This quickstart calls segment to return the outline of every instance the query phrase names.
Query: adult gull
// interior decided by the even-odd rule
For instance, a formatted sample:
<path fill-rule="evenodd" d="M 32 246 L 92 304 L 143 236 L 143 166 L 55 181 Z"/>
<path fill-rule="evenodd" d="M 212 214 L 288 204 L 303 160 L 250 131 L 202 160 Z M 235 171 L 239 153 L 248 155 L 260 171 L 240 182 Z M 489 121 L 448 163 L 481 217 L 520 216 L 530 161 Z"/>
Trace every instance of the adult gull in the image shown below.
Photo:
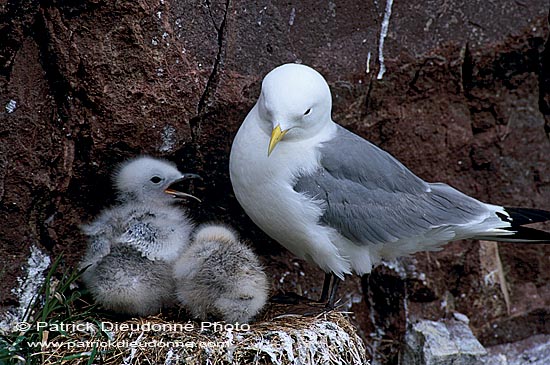
<path fill-rule="evenodd" d="M 393 156 L 364 139 L 333 122 L 331 116 L 332 99 L 329 87 L 322 75 L 306 65 L 286 64 L 274 69 L 264 78 L 260 96 L 241 126 L 233 142 L 230 158 L 230 176 L 236 198 L 249 216 L 263 231 L 300 258 L 316 264 L 326 273 L 321 300 L 326 300 L 330 283 L 330 273 L 334 274 L 334 283 L 329 304 L 333 302 L 336 285 L 345 275 L 354 272 L 360 275 L 367 273 L 383 259 L 391 259 L 421 251 L 438 250 L 447 242 L 466 238 L 514 242 L 550 242 L 550 233 L 521 226 L 525 224 L 550 220 L 550 212 L 536 209 L 512 208 L 483 203 L 443 183 L 429 183 L 416 176 Z"/>

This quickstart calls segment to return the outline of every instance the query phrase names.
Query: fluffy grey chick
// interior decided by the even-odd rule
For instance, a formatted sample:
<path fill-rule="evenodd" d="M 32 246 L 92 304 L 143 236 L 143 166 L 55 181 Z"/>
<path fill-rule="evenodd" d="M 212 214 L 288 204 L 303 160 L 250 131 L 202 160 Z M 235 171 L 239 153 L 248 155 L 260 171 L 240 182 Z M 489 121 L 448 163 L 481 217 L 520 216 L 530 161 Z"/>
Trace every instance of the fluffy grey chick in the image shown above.
<path fill-rule="evenodd" d="M 206 224 L 198 228 L 189 247 L 176 262 L 174 266 L 174 276 L 176 283 L 176 294 L 179 301 L 195 317 L 202 320 L 206 320 L 210 317 L 222 319 L 228 322 L 246 323 L 262 309 L 267 300 L 268 288 L 266 276 L 255 254 L 247 245 L 239 241 L 237 234 L 227 227 L 222 225 Z"/>
<path fill-rule="evenodd" d="M 88 236 L 88 245 L 87 250 L 80 264 L 81 268 L 87 267 L 83 274 L 82 279 L 97 302 L 107 309 L 126 314 L 143 316 L 158 313 L 160 309 L 174 304 L 174 283 L 171 273 L 172 264 L 188 245 L 193 224 L 184 211 L 173 204 L 178 199 L 191 195 L 176 190 L 177 183 L 185 179 L 198 176 L 191 174 L 183 174 L 172 164 L 167 161 L 144 156 L 133 159 L 122 164 L 113 175 L 119 204 L 103 210 L 93 222 L 81 226 L 82 232 Z"/>
<path fill-rule="evenodd" d="M 168 307 L 174 304 L 173 292 L 174 288 L 170 267 L 166 262 L 159 260 L 153 261 L 143 256 L 141 252 L 132 247 L 125 245 L 114 245 L 109 253 L 98 260 L 84 273 L 83 278 L 89 290 L 97 303 L 99 303 L 106 309 L 119 313 L 142 316 L 158 313 L 164 307 Z"/>

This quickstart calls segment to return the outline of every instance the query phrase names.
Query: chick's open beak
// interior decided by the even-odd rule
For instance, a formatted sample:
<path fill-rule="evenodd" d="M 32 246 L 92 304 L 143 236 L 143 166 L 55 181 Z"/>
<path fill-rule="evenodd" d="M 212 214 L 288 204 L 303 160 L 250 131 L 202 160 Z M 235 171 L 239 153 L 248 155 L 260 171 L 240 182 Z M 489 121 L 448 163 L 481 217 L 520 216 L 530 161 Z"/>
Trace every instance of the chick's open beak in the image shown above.
<path fill-rule="evenodd" d="M 268 149 L 268 156 L 271 156 L 270 155 L 277 144 L 278 144 L 288 131 L 288 129 L 286 130 L 282 130 L 280 126 L 280 124 L 278 124 L 272 131 Z"/>
<path fill-rule="evenodd" d="M 178 184 L 185 180 L 192 179 L 203 179 L 197 174 L 186 173 L 179 178 L 170 183 L 170 185 L 163 191 L 167 194 L 171 195 L 176 198 L 193 198 L 199 202 L 203 202 L 201 200 L 193 195 L 178 190 Z"/>

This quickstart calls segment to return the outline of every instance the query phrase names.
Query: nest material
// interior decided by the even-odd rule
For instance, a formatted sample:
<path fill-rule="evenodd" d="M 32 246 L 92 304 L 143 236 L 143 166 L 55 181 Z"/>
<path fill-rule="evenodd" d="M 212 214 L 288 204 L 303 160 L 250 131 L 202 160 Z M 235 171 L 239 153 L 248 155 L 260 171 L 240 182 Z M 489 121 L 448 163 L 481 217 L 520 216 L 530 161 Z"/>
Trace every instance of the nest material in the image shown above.
<path fill-rule="evenodd" d="M 83 323 L 79 326 L 91 329 L 87 331 L 66 332 L 46 341 L 50 344 L 57 344 L 48 348 L 44 345 L 41 351 L 33 356 L 39 356 L 44 364 L 87 364 L 93 354 L 95 364 L 207 364 L 211 365 L 224 364 L 275 364 L 279 365 L 300 364 L 368 364 L 367 356 L 364 344 L 345 314 L 337 311 L 330 311 L 311 317 L 300 315 L 287 315 L 277 317 L 270 321 L 238 326 L 216 322 L 216 329 L 211 322 L 190 322 L 184 323 L 167 321 L 157 317 L 130 320 L 112 324 L 117 327 L 111 330 L 104 325 Z"/>

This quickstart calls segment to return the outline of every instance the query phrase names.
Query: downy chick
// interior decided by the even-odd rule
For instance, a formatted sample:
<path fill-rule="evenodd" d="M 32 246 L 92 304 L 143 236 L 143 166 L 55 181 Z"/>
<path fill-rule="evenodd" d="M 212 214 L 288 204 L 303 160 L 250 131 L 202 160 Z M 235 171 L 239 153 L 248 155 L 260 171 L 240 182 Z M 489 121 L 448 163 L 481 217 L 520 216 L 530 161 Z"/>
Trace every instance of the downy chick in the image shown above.
<path fill-rule="evenodd" d="M 255 254 L 247 245 L 239 241 L 237 234 L 227 227 L 222 225 L 206 224 L 198 228 L 189 247 L 176 262 L 174 266 L 174 276 L 176 283 L 176 292 L 178 300 L 195 317 L 201 320 L 206 320 L 211 317 L 229 322 L 247 323 L 265 306 L 268 293 L 268 286 L 266 276 Z"/>
<path fill-rule="evenodd" d="M 93 222 L 81 226 L 82 232 L 88 236 L 88 245 L 87 250 L 80 264 L 81 268 L 87 267 L 83 274 L 82 279 L 96 301 L 106 309 L 125 314 L 144 316 L 157 313 L 163 308 L 174 305 L 174 282 L 171 275 L 173 263 L 188 245 L 193 224 L 184 211 L 173 204 L 180 198 L 192 196 L 176 190 L 177 183 L 185 179 L 199 177 L 193 174 L 182 174 L 171 162 L 144 156 L 124 162 L 114 174 L 113 178 L 119 204 L 103 210 Z"/>

